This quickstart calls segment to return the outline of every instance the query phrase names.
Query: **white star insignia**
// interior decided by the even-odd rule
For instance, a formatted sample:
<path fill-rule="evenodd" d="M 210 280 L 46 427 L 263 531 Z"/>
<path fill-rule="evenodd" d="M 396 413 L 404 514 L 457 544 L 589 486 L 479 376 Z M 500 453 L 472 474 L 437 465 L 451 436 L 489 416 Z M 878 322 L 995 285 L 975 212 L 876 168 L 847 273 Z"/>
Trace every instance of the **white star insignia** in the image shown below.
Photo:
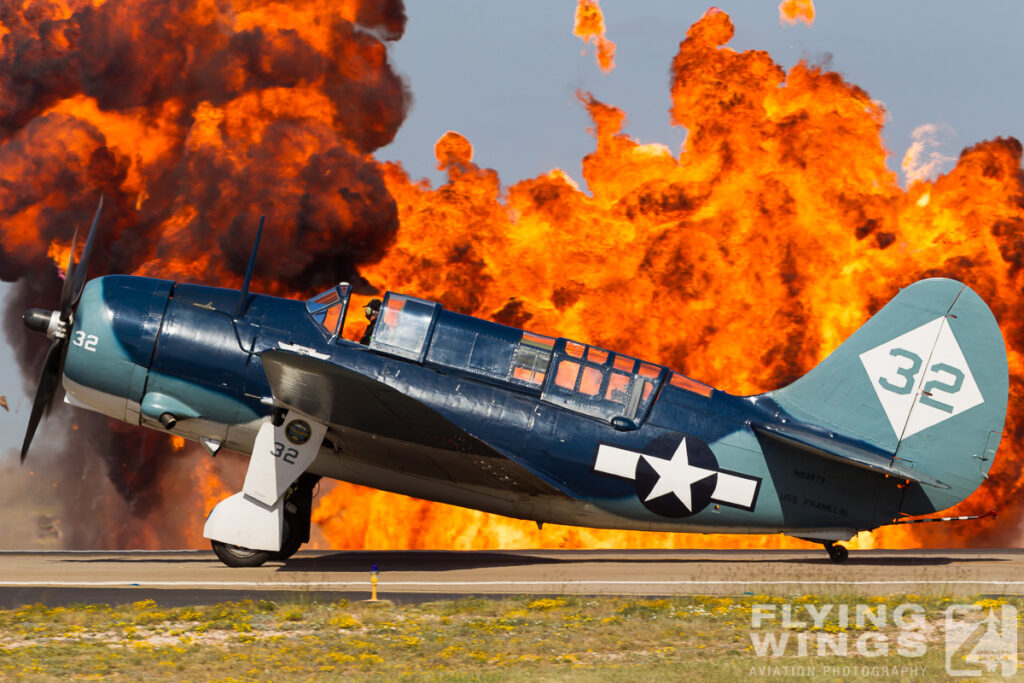
<path fill-rule="evenodd" d="M 748 510 L 752 510 L 756 499 L 760 482 L 759 478 L 741 474 L 691 465 L 685 437 L 680 440 L 670 460 L 609 444 L 599 444 L 593 467 L 594 471 L 636 482 L 637 468 L 641 457 L 656 471 L 658 479 L 642 501 L 646 504 L 652 500 L 673 493 L 692 515 L 694 510 L 691 486 L 717 473 L 714 489 L 710 497 L 711 501 Z M 694 437 L 698 449 L 704 446 Z M 713 463 L 713 454 L 709 454 Z M 638 490 L 637 495 L 643 497 Z"/>
<path fill-rule="evenodd" d="M 644 454 L 642 456 L 658 474 L 659 478 L 644 502 L 672 493 L 681 501 L 688 511 L 693 511 L 691 489 L 693 484 L 714 475 L 716 471 L 694 466 L 689 464 L 685 437 L 680 443 L 671 459 L 667 460 Z"/>

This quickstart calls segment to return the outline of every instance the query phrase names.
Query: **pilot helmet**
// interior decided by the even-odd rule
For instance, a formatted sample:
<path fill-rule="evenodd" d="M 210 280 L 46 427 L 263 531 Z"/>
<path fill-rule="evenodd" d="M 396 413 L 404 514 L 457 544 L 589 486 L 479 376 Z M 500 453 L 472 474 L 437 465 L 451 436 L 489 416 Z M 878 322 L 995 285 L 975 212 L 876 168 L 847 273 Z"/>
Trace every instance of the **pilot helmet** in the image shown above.
<path fill-rule="evenodd" d="M 366 304 L 365 309 L 365 314 L 368 319 L 379 312 L 382 305 L 381 299 L 373 298 Z"/>

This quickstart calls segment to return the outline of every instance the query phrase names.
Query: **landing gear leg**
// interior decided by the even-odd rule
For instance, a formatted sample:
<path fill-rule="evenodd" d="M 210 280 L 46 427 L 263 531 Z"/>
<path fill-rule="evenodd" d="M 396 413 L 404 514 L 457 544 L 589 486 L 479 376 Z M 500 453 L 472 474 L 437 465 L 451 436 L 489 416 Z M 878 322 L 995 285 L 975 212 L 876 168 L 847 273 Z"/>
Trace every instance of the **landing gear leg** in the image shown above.
<path fill-rule="evenodd" d="M 243 490 L 219 502 L 209 514 L 202 534 L 210 540 L 217 555 L 226 565 L 234 567 L 256 567 L 271 559 L 285 561 L 309 540 L 313 489 L 320 477 L 305 472 L 317 456 L 326 432 L 326 424 L 292 409 L 287 412 L 275 412 L 274 421 L 265 421 L 257 432 Z"/>
<path fill-rule="evenodd" d="M 311 519 L 313 491 L 321 476 L 303 473 L 285 496 L 283 528 L 283 538 L 280 552 L 270 554 L 270 559 L 282 561 L 287 560 L 305 543 L 309 541 Z"/>
<path fill-rule="evenodd" d="M 844 563 L 848 558 L 848 550 L 845 546 L 837 545 L 831 542 L 826 542 L 824 546 L 829 555 L 830 558 L 833 563 Z"/>

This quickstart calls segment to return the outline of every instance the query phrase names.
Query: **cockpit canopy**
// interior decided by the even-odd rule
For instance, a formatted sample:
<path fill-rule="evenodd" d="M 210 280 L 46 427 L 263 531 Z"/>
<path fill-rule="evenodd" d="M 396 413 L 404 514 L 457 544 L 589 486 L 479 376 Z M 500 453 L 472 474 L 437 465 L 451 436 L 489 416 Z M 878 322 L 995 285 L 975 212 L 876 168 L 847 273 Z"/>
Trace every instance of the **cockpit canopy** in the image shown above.
<path fill-rule="evenodd" d="M 384 301 L 369 345 L 371 349 L 422 363 L 426 353 L 427 343 L 433 324 L 441 309 L 439 304 L 404 295 L 388 292 Z"/>
<path fill-rule="evenodd" d="M 665 368 L 630 357 L 565 339 L 559 339 L 555 344 L 552 362 L 553 376 L 548 378 L 542 394 L 542 399 L 578 412 L 606 420 L 619 420 L 613 425 L 623 428 L 635 428 L 635 423 L 643 420 L 667 372 Z"/>
<path fill-rule="evenodd" d="M 531 392 L 545 402 L 609 422 L 618 429 L 634 429 L 643 422 L 663 384 L 668 380 L 674 386 L 706 396 L 710 396 L 711 388 L 658 365 L 563 338 L 552 338 L 445 310 L 437 303 L 388 291 L 385 297 L 368 343 L 369 350 Z M 351 290 L 349 283 L 340 284 L 306 301 L 307 309 L 314 320 L 324 328 L 333 344 L 341 338 Z"/>

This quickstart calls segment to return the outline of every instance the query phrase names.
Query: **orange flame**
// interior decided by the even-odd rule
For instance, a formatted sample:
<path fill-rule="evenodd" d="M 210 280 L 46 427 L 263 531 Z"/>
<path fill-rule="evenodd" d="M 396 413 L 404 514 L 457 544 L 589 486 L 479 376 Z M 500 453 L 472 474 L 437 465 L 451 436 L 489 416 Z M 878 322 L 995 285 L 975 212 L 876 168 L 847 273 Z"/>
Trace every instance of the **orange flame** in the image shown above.
<path fill-rule="evenodd" d="M 0 277 L 27 280 L 26 301 L 60 291 L 51 273 L 35 267 L 45 257 L 65 263 L 69 225 L 89 222 L 99 190 L 109 198 L 93 272 L 122 272 L 239 286 L 259 212 L 269 215 L 265 251 L 290 257 L 261 263 L 253 289 L 288 296 L 307 296 L 324 283 L 343 277 L 440 301 L 447 308 L 554 335 L 567 336 L 661 363 L 734 393 L 757 393 L 786 384 L 813 367 L 904 285 L 926 276 L 946 275 L 966 281 L 990 303 L 1007 341 L 1011 371 L 1011 408 L 1003 443 L 987 482 L 954 512 L 972 515 L 1002 506 L 1000 517 L 973 523 L 896 527 L 858 536 L 856 546 L 1000 545 L 1017 541 L 1024 475 L 1019 467 L 1022 422 L 1016 399 L 1024 393 L 1024 323 L 1019 318 L 1024 271 L 1021 144 L 1013 138 L 985 141 L 966 149 L 944 175 L 924 148 L 907 157 L 917 173 L 904 191 L 886 165 L 883 105 L 834 72 L 802 62 L 786 72 L 763 51 L 732 51 L 733 21 L 714 7 L 688 30 L 671 65 L 671 118 L 688 131 L 683 149 L 640 143 L 624 133 L 626 112 L 585 92 L 578 96 L 593 122 L 594 150 L 581 161 L 585 190 L 559 169 L 505 186 L 495 171 L 474 164 L 471 141 L 453 131 L 438 139 L 434 152 L 448 180 L 436 189 L 371 154 L 394 136 L 409 101 L 403 84 L 388 66 L 387 44 L 404 30 L 404 11 L 397 0 L 323 2 L 150 3 L 26 0 L 4 15 L 0 67 Z M 546 527 L 338 483 L 318 499 L 314 519 L 330 546 L 339 548 L 654 547 L 793 547 L 804 543 L 779 536 L 696 536 Z M 79 544 L 112 543 L 126 547 L 201 546 L 202 515 L 240 486 L 244 460 L 225 453 L 213 461 L 198 445 L 175 451 L 164 435 L 80 418 L 93 444 L 111 433 L 119 446 L 100 453 L 114 489 L 95 504 L 126 527 L 116 532 L 64 529 Z M 578 4 L 576 34 L 601 49 L 605 22 L 595 1 Z M 31 368 L 46 350 L 24 344 L 20 361 Z M 79 464 L 77 450 L 62 463 Z"/>
<path fill-rule="evenodd" d="M 779 6 L 780 22 L 792 25 L 798 21 L 802 21 L 809 26 L 813 25 L 815 14 L 815 10 L 813 0 L 783 0 Z"/>
<path fill-rule="evenodd" d="M 70 243 L 66 245 L 56 240 L 50 243 L 47 253 L 47 257 L 52 260 L 57 267 L 61 278 L 65 277 L 70 264 L 71 252 L 71 247 Z"/>
<path fill-rule="evenodd" d="M 596 0 L 578 0 L 575 15 L 574 35 L 580 38 L 586 43 L 593 43 L 597 49 L 596 55 L 599 66 L 603 71 L 608 72 L 614 68 L 614 62 L 615 44 L 605 37 L 606 32 L 603 14 Z"/>
<path fill-rule="evenodd" d="M 118 0 L 24 0 L 4 9 L 0 32 L 0 279 L 19 282 L 10 307 L 53 305 L 61 290 L 45 260 L 67 264 L 71 225 L 88 226 L 100 192 L 105 195 L 103 226 L 91 263 L 92 274 L 120 272 L 238 287 L 259 214 L 266 214 L 275 234 L 265 236 L 265 250 L 291 256 L 262 264 L 252 289 L 286 295 L 310 295 L 323 282 L 356 276 L 355 266 L 385 249 L 398 220 L 371 152 L 392 139 L 405 114 L 409 93 L 388 62 L 387 44 L 404 32 L 405 16 L 400 0 L 317 0 L 159 3 Z M 67 447 L 55 469 L 57 478 L 73 477 L 84 449 L 106 484 L 95 505 L 108 526 L 82 523 L 66 531 L 71 547 L 177 547 L 206 544 L 199 536 L 205 512 L 230 492 L 222 482 L 236 478 L 244 463 L 222 455 L 213 468 L 204 449 L 83 414 L 79 419 L 94 438 Z M 28 335 L 14 339 L 22 367 L 37 367 L 46 346 Z M 67 519 L 97 519 L 97 514 L 75 515 L 79 501 L 68 501 Z M 209 490 L 201 493 L 193 475 Z"/>
<path fill-rule="evenodd" d="M 565 335 L 661 362 L 734 393 L 757 393 L 788 383 L 814 366 L 904 285 L 926 276 L 947 275 L 968 281 L 993 307 L 1011 348 L 1012 393 L 1020 394 L 1024 332 L 1017 316 L 1023 250 L 1016 246 L 1024 223 L 1019 142 L 1001 138 L 966 149 L 951 172 L 931 182 L 920 179 L 904 192 L 888 167 L 881 139 L 884 107 L 835 73 L 801 62 L 787 73 L 761 51 L 736 52 L 724 47 L 734 34 L 731 19 L 721 10 L 709 12 L 689 30 L 672 65 L 673 121 L 689 133 L 678 157 L 661 145 L 641 145 L 621 132 L 625 112 L 584 93 L 579 95 L 594 122 L 595 150 L 582 161 L 589 196 L 558 170 L 502 188 L 495 172 L 473 164 L 471 143 L 456 133 L 445 133 L 434 150 L 449 180 L 438 190 L 412 180 L 395 164 L 384 165 L 388 189 L 397 202 L 401 226 L 396 241 L 379 262 L 361 271 L 372 283 L 442 301 L 446 307 L 551 334 Z M 776 536 L 697 536 L 549 528 L 339 484 L 319 503 L 318 521 L 335 547 L 806 547 L 802 542 Z M 1016 532 L 1013 522 L 987 520 L 957 525 L 891 527 L 857 537 L 852 547 L 992 544 Z M 1022 476 L 1012 464 L 1019 457 L 1015 439 L 1006 438 L 988 482 L 954 513 L 977 514 L 1006 503 L 1019 519 Z M 1020 418 L 1011 413 L 1006 433 L 1019 434 Z"/>

